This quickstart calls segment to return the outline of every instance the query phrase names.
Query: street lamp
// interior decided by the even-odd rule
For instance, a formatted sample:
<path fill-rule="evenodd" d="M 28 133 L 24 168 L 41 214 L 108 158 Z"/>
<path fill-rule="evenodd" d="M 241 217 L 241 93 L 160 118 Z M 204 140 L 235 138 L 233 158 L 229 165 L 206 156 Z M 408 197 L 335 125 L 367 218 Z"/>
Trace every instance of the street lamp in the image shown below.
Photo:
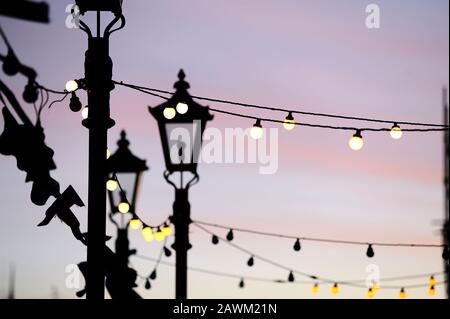
<path fill-rule="evenodd" d="M 173 205 L 173 215 L 170 219 L 175 228 L 175 241 L 172 246 L 176 252 L 176 299 L 187 299 L 187 252 L 191 246 L 189 242 L 190 206 L 188 199 L 188 189 L 198 181 L 197 166 L 201 150 L 202 138 L 207 122 L 213 119 L 208 107 L 203 106 L 195 102 L 187 91 L 190 86 L 185 80 L 185 73 L 181 69 L 174 87 L 176 91 L 172 97 L 157 107 L 149 107 L 149 111 L 158 122 L 166 169 L 164 176 L 167 182 L 175 188 L 175 201 Z M 180 173 L 180 180 L 178 185 L 169 178 L 175 172 Z M 191 178 L 185 185 L 182 175 L 187 172 L 191 173 Z"/>
<path fill-rule="evenodd" d="M 126 134 L 123 130 L 117 143 L 119 149 L 107 159 L 107 164 L 109 179 L 107 182 L 108 195 L 111 209 L 109 216 L 112 223 L 116 224 L 117 230 L 116 248 L 117 264 L 116 270 L 115 296 L 120 299 L 125 299 L 130 296 L 127 292 L 134 287 L 134 281 L 131 281 L 127 275 L 128 271 L 129 256 L 137 251 L 129 249 L 128 228 L 133 222 L 137 220 L 135 211 L 140 182 L 144 171 L 148 170 L 145 160 L 140 159 L 131 153 L 129 146 L 129 142 L 126 138 Z M 124 223 L 124 214 L 131 213 L 131 219 Z M 120 225 L 115 221 L 114 216 L 120 212 Z M 128 205 L 127 211 L 120 211 L 120 204 Z M 132 202 L 127 202 L 129 198 Z"/>

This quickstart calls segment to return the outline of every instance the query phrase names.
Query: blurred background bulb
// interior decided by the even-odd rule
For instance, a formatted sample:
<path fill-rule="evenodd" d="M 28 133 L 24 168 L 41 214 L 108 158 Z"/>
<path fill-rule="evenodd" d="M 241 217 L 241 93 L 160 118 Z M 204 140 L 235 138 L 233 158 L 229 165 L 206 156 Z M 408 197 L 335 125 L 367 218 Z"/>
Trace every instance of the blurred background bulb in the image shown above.
<path fill-rule="evenodd" d="M 117 181 L 113 179 L 109 179 L 106 184 L 107 190 L 111 191 L 112 192 L 116 190 L 118 186 L 118 182 Z"/>
<path fill-rule="evenodd" d="M 169 225 L 165 225 L 162 229 L 162 233 L 166 236 L 170 236 L 172 233 L 172 229 Z"/>
<path fill-rule="evenodd" d="M 407 295 L 406 296 L 406 292 L 404 288 L 402 288 L 400 292 L 399 296 L 401 299 L 405 299 Z"/>
<path fill-rule="evenodd" d="M 438 283 L 437 282 L 434 276 L 431 276 L 429 280 L 429 284 L 430 286 L 434 286 Z"/>
<path fill-rule="evenodd" d="M 183 114 L 187 113 L 188 109 L 188 105 L 185 103 L 182 102 L 178 103 L 176 107 L 176 111 L 181 114 Z"/>
<path fill-rule="evenodd" d="M 289 131 L 294 129 L 296 125 L 295 123 L 294 116 L 293 118 L 291 111 L 285 119 L 283 123 L 284 128 Z"/>
<path fill-rule="evenodd" d="M 402 137 L 403 133 L 399 125 L 397 124 L 393 124 L 395 125 L 391 128 L 390 133 L 391 137 L 396 140 L 400 139 Z"/>
<path fill-rule="evenodd" d="M 434 296 L 436 294 L 436 290 L 434 286 L 431 286 L 428 291 L 428 293 L 430 296 Z"/>
<path fill-rule="evenodd" d="M 374 288 L 369 288 L 368 291 L 367 295 L 370 299 L 374 297 L 375 293 L 373 289 Z"/>
<path fill-rule="evenodd" d="M 352 150 L 357 151 L 362 149 L 364 145 L 364 141 L 363 139 L 360 131 L 358 131 L 350 138 L 349 142 L 349 146 Z"/>
<path fill-rule="evenodd" d="M 155 235 L 155 239 L 158 241 L 160 241 L 164 240 L 164 236 L 165 237 L 162 231 L 158 228 L 158 229 Z"/>
<path fill-rule="evenodd" d="M 145 226 L 142 230 L 142 234 L 144 238 L 145 241 L 149 242 L 153 241 L 154 237 L 152 228 L 148 226 Z"/>
<path fill-rule="evenodd" d="M 257 140 L 261 138 L 263 134 L 263 130 L 262 128 L 261 121 L 258 119 L 254 125 L 253 125 L 251 129 L 250 134 L 253 139 Z"/>
<path fill-rule="evenodd" d="M 332 294 L 337 295 L 339 292 L 339 287 L 337 283 L 335 283 L 332 288 L 331 290 Z"/>
<path fill-rule="evenodd" d="M 124 214 L 128 213 L 130 209 L 130 205 L 126 202 L 123 201 L 119 203 L 118 208 L 119 212 L 123 214 Z"/>
<path fill-rule="evenodd" d="M 134 218 L 130 220 L 129 225 L 131 229 L 136 230 L 140 228 L 142 224 L 140 220 L 138 220 L 140 219 L 136 217 L 132 217 Z"/>
<path fill-rule="evenodd" d="M 164 117 L 169 120 L 174 118 L 176 114 L 176 112 L 175 108 L 171 107 L 166 107 L 163 112 Z"/>
<path fill-rule="evenodd" d="M 317 294 L 319 291 L 319 287 L 318 283 L 315 283 L 312 288 L 312 292 L 313 294 Z"/>
<path fill-rule="evenodd" d="M 69 80 L 68 82 L 67 80 L 65 87 L 67 92 L 73 92 L 77 90 L 78 89 L 78 85 L 77 81 L 73 80 Z"/>

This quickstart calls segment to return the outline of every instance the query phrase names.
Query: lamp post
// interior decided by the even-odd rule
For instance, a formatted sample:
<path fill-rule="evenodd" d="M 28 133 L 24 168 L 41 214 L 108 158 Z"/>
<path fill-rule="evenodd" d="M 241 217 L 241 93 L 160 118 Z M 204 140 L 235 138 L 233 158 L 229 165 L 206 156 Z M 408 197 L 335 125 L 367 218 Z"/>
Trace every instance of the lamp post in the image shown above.
<path fill-rule="evenodd" d="M 112 70 L 113 64 L 109 54 L 109 38 L 112 33 L 124 27 L 125 21 L 121 8 L 122 0 L 97 0 L 93 1 L 85 0 L 75 0 L 82 16 L 89 11 L 95 11 L 97 17 L 96 36 L 93 36 L 91 30 L 83 21 L 79 20 L 79 27 L 88 35 L 88 49 L 85 55 L 85 74 L 84 85 L 88 95 L 89 114 L 87 119 L 83 120 L 83 124 L 89 131 L 89 171 L 88 194 L 88 220 L 87 259 L 87 274 L 86 295 L 87 299 L 96 300 L 104 300 L 105 278 L 105 245 L 106 219 L 106 194 L 105 185 L 107 178 L 106 162 L 107 140 L 107 130 L 113 126 L 114 122 L 110 117 L 110 108 L 109 104 L 110 92 L 113 88 L 112 77 Z M 113 20 L 106 26 L 102 36 L 100 31 L 101 11 L 113 12 L 114 16 Z M 112 28 L 120 21 L 120 25 L 116 29 Z"/>
<path fill-rule="evenodd" d="M 109 175 L 109 179 L 107 183 L 109 202 L 110 202 L 110 221 L 117 226 L 116 252 L 117 260 L 117 269 L 114 270 L 117 272 L 115 287 L 113 287 L 115 293 L 115 297 L 119 299 L 125 299 L 131 296 L 127 293 L 134 285 L 134 281 L 130 281 L 127 275 L 128 271 L 129 256 L 135 253 L 135 250 L 130 250 L 128 235 L 129 220 L 125 221 L 125 215 L 135 216 L 136 212 L 136 204 L 143 172 L 148 170 L 145 160 L 140 159 L 134 155 L 129 148 L 129 142 L 126 138 L 126 134 L 123 130 L 120 135 L 120 139 L 117 143 L 118 147 L 117 151 L 108 158 L 107 165 Z M 119 204 L 125 200 L 129 208 L 129 213 L 121 213 L 118 209 Z M 119 224 L 113 217 L 120 215 Z M 128 198 L 132 201 L 128 203 Z"/>
<path fill-rule="evenodd" d="M 213 119 L 208 107 L 203 106 L 195 102 L 187 91 L 190 86 L 185 80 L 185 73 L 181 69 L 174 87 L 176 91 L 172 97 L 162 104 L 153 108 L 149 107 L 150 112 L 158 123 L 166 168 L 164 175 L 166 181 L 175 188 L 175 198 L 171 220 L 175 228 L 175 241 L 172 246 L 176 252 L 176 299 L 187 299 L 187 253 L 191 246 L 189 242 L 190 206 L 188 199 L 188 191 L 191 186 L 198 182 L 197 165 L 201 150 L 202 138 L 207 122 Z M 178 171 L 180 178 L 178 184 L 169 178 Z M 189 180 L 185 183 L 183 174 L 187 173 L 191 175 Z"/>

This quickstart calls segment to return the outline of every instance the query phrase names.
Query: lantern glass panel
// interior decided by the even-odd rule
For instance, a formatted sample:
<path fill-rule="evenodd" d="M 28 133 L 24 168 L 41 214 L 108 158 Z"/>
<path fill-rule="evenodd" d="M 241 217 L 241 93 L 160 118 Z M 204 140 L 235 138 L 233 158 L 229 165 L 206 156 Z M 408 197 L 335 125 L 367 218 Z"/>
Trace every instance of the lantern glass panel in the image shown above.
<path fill-rule="evenodd" d="M 201 146 L 201 121 L 198 120 L 190 123 L 168 123 L 165 125 L 167 137 L 167 142 L 170 160 L 173 165 L 198 163 Z"/>

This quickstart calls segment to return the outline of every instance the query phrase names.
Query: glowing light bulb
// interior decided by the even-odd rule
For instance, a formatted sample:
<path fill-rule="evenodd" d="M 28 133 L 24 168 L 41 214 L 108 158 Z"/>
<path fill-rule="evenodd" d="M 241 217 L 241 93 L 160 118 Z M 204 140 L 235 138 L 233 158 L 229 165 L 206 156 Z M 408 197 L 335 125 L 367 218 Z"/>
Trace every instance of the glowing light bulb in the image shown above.
<path fill-rule="evenodd" d="M 401 288 L 399 295 L 399 296 L 401 299 L 405 299 L 407 295 L 406 296 L 406 292 L 404 288 Z"/>
<path fill-rule="evenodd" d="M 116 190 L 118 186 L 118 182 L 114 179 L 109 179 L 106 184 L 106 186 L 107 190 L 108 190 L 112 192 Z"/>
<path fill-rule="evenodd" d="M 335 283 L 332 288 L 331 290 L 332 294 L 337 295 L 339 292 L 339 288 L 338 283 Z"/>
<path fill-rule="evenodd" d="M 364 141 L 362 137 L 361 132 L 359 129 L 350 139 L 349 142 L 349 146 L 352 150 L 357 151 L 362 149 L 364 145 Z"/>
<path fill-rule="evenodd" d="M 285 119 L 283 123 L 284 128 L 289 131 L 294 129 L 296 125 L 296 123 L 293 116 L 291 112 L 290 111 L 288 115 Z"/>
<path fill-rule="evenodd" d="M 186 103 L 180 102 L 179 102 L 176 107 L 176 111 L 181 114 L 183 114 L 187 113 L 188 109 L 188 105 Z"/>
<path fill-rule="evenodd" d="M 160 228 L 158 228 L 156 234 L 155 233 L 155 238 L 157 241 L 161 241 L 164 240 L 165 237 L 163 233 Z"/>
<path fill-rule="evenodd" d="M 250 134 L 253 139 L 257 140 L 261 138 L 263 134 L 263 128 L 262 130 L 261 120 L 258 119 L 254 125 L 252 127 L 250 131 Z"/>
<path fill-rule="evenodd" d="M 138 230 L 141 226 L 142 224 L 140 220 L 137 216 L 134 216 L 133 219 L 130 220 L 129 224 L 130 228 L 134 230 Z"/>
<path fill-rule="evenodd" d="M 78 85 L 77 81 L 73 80 L 69 80 L 68 82 L 67 80 L 65 87 L 67 92 L 73 92 L 77 90 L 78 89 Z"/>
<path fill-rule="evenodd" d="M 429 285 L 432 286 L 436 286 L 437 282 L 437 281 L 434 276 L 431 276 L 429 280 Z"/>
<path fill-rule="evenodd" d="M 162 229 L 163 234 L 166 236 L 170 236 L 172 233 L 172 228 L 168 225 L 166 223 Z"/>
<path fill-rule="evenodd" d="M 391 129 L 390 132 L 391 137 L 396 140 L 400 139 L 402 137 L 403 133 L 400 127 L 396 122 Z"/>
<path fill-rule="evenodd" d="M 87 119 L 89 115 L 89 111 L 88 106 L 86 106 L 82 109 L 81 114 L 83 119 Z"/>
<path fill-rule="evenodd" d="M 435 296 L 436 292 L 436 290 L 434 286 L 431 286 L 428 291 L 428 294 L 431 296 Z"/>
<path fill-rule="evenodd" d="M 315 283 L 312 288 L 312 292 L 313 294 L 317 294 L 319 291 L 319 284 L 317 283 Z"/>
<path fill-rule="evenodd" d="M 372 289 L 374 288 L 369 288 L 368 291 L 367 295 L 369 299 L 370 297 L 370 299 L 374 298 L 375 294 L 374 290 Z"/>
<path fill-rule="evenodd" d="M 124 214 L 128 213 L 130 209 L 130 205 L 126 202 L 125 201 L 121 201 L 118 206 L 118 209 L 120 213 Z"/>
<path fill-rule="evenodd" d="M 171 107 L 166 107 L 163 112 L 163 116 L 167 119 L 169 120 L 172 119 L 176 116 L 176 112 L 175 108 Z"/>
<path fill-rule="evenodd" d="M 145 241 L 149 242 L 153 241 L 154 237 L 152 228 L 150 227 L 145 225 L 144 227 L 143 225 L 142 234 L 143 236 Z"/>

